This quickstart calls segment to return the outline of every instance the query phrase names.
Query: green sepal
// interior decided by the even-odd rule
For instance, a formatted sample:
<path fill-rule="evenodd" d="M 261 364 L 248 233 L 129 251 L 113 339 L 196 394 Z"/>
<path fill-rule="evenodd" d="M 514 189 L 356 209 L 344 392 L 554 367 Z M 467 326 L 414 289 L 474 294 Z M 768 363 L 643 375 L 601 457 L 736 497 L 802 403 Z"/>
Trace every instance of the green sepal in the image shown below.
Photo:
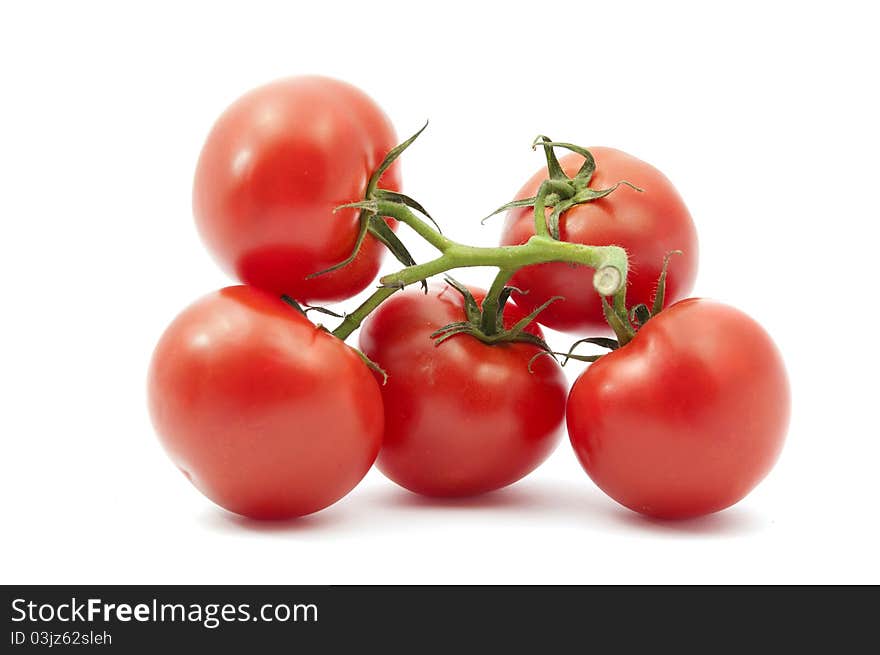
<path fill-rule="evenodd" d="M 332 211 L 336 213 L 343 209 L 352 208 L 360 209 L 368 213 L 374 214 L 378 212 L 378 201 L 374 199 L 365 199 L 363 200 L 346 203 L 336 206 Z"/>
<path fill-rule="evenodd" d="M 630 312 L 630 320 L 640 327 L 649 321 L 652 315 L 646 304 L 640 303 L 633 307 Z"/>
<path fill-rule="evenodd" d="M 603 189 L 595 189 L 586 187 L 578 191 L 571 199 L 572 206 L 591 202 L 606 197 L 618 189 L 621 185 L 626 186 L 638 192 L 644 192 L 642 189 L 625 180 L 621 180 L 610 187 Z"/>
<path fill-rule="evenodd" d="M 569 360 L 573 360 L 591 363 L 596 361 L 605 355 L 576 355 L 569 353 L 561 353 L 547 350 L 537 353 L 530 359 L 528 368 L 530 372 L 533 372 L 532 367 L 533 363 L 541 356 L 550 356 L 557 362 L 556 356 L 564 356 L 564 359 L 560 365 L 565 367 Z"/>
<path fill-rule="evenodd" d="M 606 337 L 589 337 L 580 340 L 572 345 L 576 345 L 580 343 L 588 343 L 602 347 L 611 350 L 616 350 L 621 346 L 617 340 Z"/>
<path fill-rule="evenodd" d="M 510 328 L 507 332 L 515 338 L 521 335 L 527 326 L 536 320 L 537 316 L 553 303 L 560 300 L 564 300 L 564 296 L 553 296 L 538 307 L 525 317 L 521 319 Z"/>
<path fill-rule="evenodd" d="M 519 343 L 526 343 L 537 347 L 546 352 L 551 352 L 548 344 L 540 337 L 531 333 L 523 332 L 505 342 L 510 343 L 510 342 Z"/>
<path fill-rule="evenodd" d="M 567 354 L 564 361 L 563 366 L 570 360 L 591 363 L 595 362 L 605 356 L 605 354 L 589 355 L 585 355 Z"/>
<path fill-rule="evenodd" d="M 305 309 L 304 310 L 304 314 L 308 315 L 308 312 L 312 311 L 331 316 L 337 318 L 344 319 L 345 315 L 320 306 L 307 305 L 303 305 Z"/>
<path fill-rule="evenodd" d="M 352 350 L 358 355 L 368 368 L 382 376 L 382 386 L 387 385 L 388 376 L 387 372 L 360 350 L 352 347 Z"/>
<path fill-rule="evenodd" d="M 304 316 L 306 316 L 306 312 L 300 304 L 295 300 L 287 294 L 280 295 L 281 300 L 290 306 Z"/>
<path fill-rule="evenodd" d="M 560 240 L 560 217 L 572 207 L 594 201 L 606 197 L 623 185 L 640 192 L 644 190 L 623 179 L 607 189 L 594 189 L 588 187 L 596 168 L 595 158 L 587 148 L 564 142 L 556 142 L 543 135 L 539 135 L 532 144 L 533 150 L 540 144 L 544 149 L 549 177 L 542 184 L 536 196 L 506 203 L 481 220 L 483 224 L 489 218 L 497 214 L 514 208 L 535 207 L 536 211 L 553 206 L 553 211 L 546 219 L 548 230 L 552 238 Z M 567 177 L 554 152 L 555 147 L 565 148 L 584 157 L 584 161 L 574 178 Z"/>
<path fill-rule="evenodd" d="M 604 337 L 590 337 L 576 340 L 566 353 L 551 351 L 544 353 L 540 353 L 530 360 L 530 368 L 532 362 L 540 355 L 547 354 L 552 355 L 555 359 L 557 355 L 563 357 L 562 366 L 564 366 L 571 360 L 593 363 L 605 355 L 604 354 L 590 355 L 578 355 L 574 354 L 575 348 L 582 344 L 587 343 L 599 346 L 612 351 L 619 348 L 619 344 L 617 340 Z"/>
<path fill-rule="evenodd" d="M 516 287 L 512 286 L 504 286 L 501 291 L 498 298 L 498 308 L 495 319 L 495 324 L 496 332 L 503 331 L 504 327 L 503 322 L 503 313 L 506 305 L 512 293 L 515 292 L 521 294 L 528 293 Z"/>
<path fill-rule="evenodd" d="M 511 201 L 498 208 L 488 215 L 481 219 L 481 224 L 485 224 L 485 221 L 494 216 L 510 209 L 524 207 L 533 207 L 537 199 L 537 195 L 533 197 Z"/>
<path fill-rule="evenodd" d="M 586 343 L 608 349 L 609 350 L 615 350 L 620 347 L 619 343 L 616 339 L 612 339 L 607 337 L 586 337 L 578 340 L 571 344 L 569 351 L 571 354 L 575 348 L 580 345 Z"/>
<path fill-rule="evenodd" d="M 543 339 L 531 333 L 525 332 L 513 333 L 509 331 L 489 336 L 485 335 L 478 327 L 468 321 L 463 321 L 450 324 L 439 329 L 429 336 L 435 341 L 435 346 L 439 346 L 444 342 L 454 336 L 466 334 L 488 345 L 498 345 L 506 343 L 527 343 L 537 347 L 544 351 L 550 352 L 550 348 Z"/>
<path fill-rule="evenodd" d="M 392 202 L 406 206 L 417 211 L 429 219 L 436 229 L 442 234 L 442 231 L 439 225 L 423 206 L 414 199 L 402 193 L 381 189 L 375 190 L 375 197 L 378 199 Z"/>
<path fill-rule="evenodd" d="M 367 185 L 364 199 L 340 205 L 334 208 L 333 213 L 350 208 L 359 209 L 359 231 L 352 251 L 344 260 L 328 268 L 308 275 L 306 279 L 311 279 L 344 268 L 354 261 L 362 246 L 368 232 L 374 236 L 390 250 L 398 260 L 407 267 L 416 263 L 401 241 L 378 215 L 379 209 L 378 205 L 380 200 L 397 203 L 416 210 L 426 217 L 440 230 L 436 222 L 419 202 L 404 194 L 378 188 L 378 184 L 382 176 L 393 163 L 418 137 L 427 128 L 427 120 L 422 128 L 405 141 L 392 148 L 372 174 Z M 422 287 L 427 292 L 427 282 L 421 281 Z"/>
<path fill-rule="evenodd" d="M 467 287 L 450 276 L 448 274 L 445 278 L 446 283 L 463 296 L 465 303 L 465 311 L 468 322 L 476 322 L 478 323 L 481 317 L 481 310 L 476 300 L 471 292 Z"/>
<path fill-rule="evenodd" d="M 429 335 L 432 338 L 440 337 L 450 332 L 455 332 L 467 328 L 472 324 L 468 321 L 458 321 L 439 328 Z"/>
<path fill-rule="evenodd" d="M 374 214 L 369 217 L 368 224 L 368 232 L 386 246 L 395 257 L 399 261 L 406 267 L 412 266 L 416 263 L 414 259 L 400 239 L 382 217 Z M 423 291 L 427 292 L 427 284 L 426 280 L 421 280 L 420 283 L 422 287 Z"/>
<path fill-rule="evenodd" d="M 594 158 L 590 151 L 586 148 L 572 144 L 563 142 L 556 142 L 546 137 L 541 136 L 545 153 L 549 150 L 552 152 L 553 148 L 560 147 L 579 154 L 584 157 L 585 161 L 573 179 L 582 180 L 587 184 L 591 179 L 596 167 Z M 533 146 L 537 145 L 537 139 Z"/>
<path fill-rule="evenodd" d="M 602 355 L 591 356 L 575 355 L 574 350 L 581 344 L 587 343 L 601 347 L 612 351 L 619 348 L 619 344 L 617 340 L 604 337 L 586 337 L 578 340 L 572 343 L 567 353 L 558 353 L 565 357 L 562 363 L 563 367 L 570 359 L 574 359 L 578 361 L 594 361 Z"/>
<path fill-rule="evenodd" d="M 533 366 L 534 362 L 541 357 L 548 356 L 558 363 L 558 361 L 556 358 L 557 353 L 554 352 L 548 349 L 539 351 L 531 357 L 528 363 L 527 368 L 530 374 L 534 374 Z"/>
<path fill-rule="evenodd" d="M 452 323 L 439 328 L 430 335 L 437 347 L 455 335 L 467 334 L 484 343 L 492 345 L 506 343 L 528 343 L 550 353 L 551 349 L 543 339 L 525 330 L 546 307 L 563 297 L 553 297 L 508 329 L 503 328 L 503 309 L 512 292 L 520 290 L 515 287 L 504 287 L 499 297 L 499 311 L 496 318 L 496 333 L 488 335 L 481 329 L 483 312 L 468 288 L 447 275 L 446 282 L 461 294 L 464 300 L 466 320 Z"/>
<path fill-rule="evenodd" d="M 532 143 L 532 150 L 536 149 L 540 145 L 543 147 L 550 180 L 570 180 L 563 170 L 555 154 L 553 147 L 553 143 L 550 138 L 543 135 L 538 135 Z"/>
<path fill-rule="evenodd" d="M 665 301 L 665 297 L 667 274 L 669 261 L 673 255 L 680 255 L 684 253 L 680 250 L 674 250 L 669 252 L 665 255 L 660 275 L 658 279 L 657 288 L 653 304 L 653 308 L 651 314 L 652 316 L 656 315 L 662 311 Z"/>
<path fill-rule="evenodd" d="M 365 195 L 366 198 L 372 198 L 375 192 L 378 188 L 378 184 L 382 176 L 385 172 L 393 163 L 421 134 L 428 126 L 429 121 L 426 121 L 424 125 L 414 134 L 406 140 L 390 150 L 378 167 L 371 176 L 368 183 Z"/>
<path fill-rule="evenodd" d="M 354 246 L 348 257 L 344 260 L 330 267 L 306 276 L 306 279 L 311 279 L 344 268 L 354 261 L 362 245 L 368 231 L 370 219 L 372 215 L 366 210 L 362 210 L 359 219 L 359 229 Z"/>
<path fill-rule="evenodd" d="M 435 348 L 437 347 L 450 338 L 459 334 L 469 332 L 470 327 L 470 323 L 464 322 L 451 324 L 434 332 L 430 336 L 434 341 Z"/>
<path fill-rule="evenodd" d="M 626 317 L 619 314 L 608 303 L 605 297 L 601 297 L 602 308 L 607 322 L 614 332 L 621 347 L 627 344 L 634 337 L 634 331 Z"/>

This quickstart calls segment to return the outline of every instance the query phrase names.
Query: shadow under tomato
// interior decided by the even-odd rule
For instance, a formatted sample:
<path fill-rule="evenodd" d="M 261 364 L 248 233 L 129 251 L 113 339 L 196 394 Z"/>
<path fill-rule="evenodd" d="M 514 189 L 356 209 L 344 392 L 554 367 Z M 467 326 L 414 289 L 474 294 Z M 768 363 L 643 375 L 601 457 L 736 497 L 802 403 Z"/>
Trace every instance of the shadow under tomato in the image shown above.
<path fill-rule="evenodd" d="M 521 521 L 537 530 L 547 524 L 566 524 L 603 533 L 626 532 L 635 536 L 650 535 L 685 538 L 691 537 L 728 538 L 757 533 L 769 526 L 746 507 L 737 506 L 708 516 L 683 520 L 664 520 L 644 516 L 624 508 L 589 486 L 572 483 L 526 480 L 509 487 L 477 496 L 454 498 L 427 497 L 410 492 L 392 483 L 353 492 L 351 499 L 311 515 L 293 519 L 264 521 L 249 519 L 212 506 L 203 513 L 200 521 L 207 529 L 227 534 L 249 533 L 273 536 L 320 534 L 360 534 L 366 528 L 382 526 L 384 530 L 396 530 L 396 524 L 410 526 L 414 517 L 441 513 L 465 521 L 468 514 L 505 516 L 504 521 Z"/>
<path fill-rule="evenodd" d="M 742 536 L 759 532 L 766 528 L 766 524 L 745 508 L 741 507 L 734 507 L 711 514 L 689 519 L 673 520 L 661 519 L 642 515 L 622 507 L 616 507 L 613 513 L 613 520 L 620 525 L 643 532 L 647 531 L 656 534 L 728 537 L 735 536 Z"/>
<path fill-rule="evenodd" d="M 305 516 L 288 519 L 272 520 L 258 520 L 235 514 L 219 508 L 210 508 L 203 516 L 202 522 L 206 527 L 220 532 L 237 533 L 244 531 L 265 534 L 291 534 L 299 532 L 310 532 L 333 529 L 338 526 L 344 526 L 348 521 L 345 512 L 335 511 L 331 508 Z"/>
<path fill-rule="evenodd" d="M 531 481 L 524 481 L 498 490 L 474 496 L 458 497 L 434 497 L 420 495 L 396 486 L 384 490 L 377 501 L 389 509 L 452 510 L 499 510 L 525 514 L 531 513 L 543 516 L 592 512 L 597 509 L 595 499 L 572 486 L 557 484 L 542 484 Z"/>
<path fill-rule="evenodd" d="M 392 513 L 402 510 L 453 512 L 457 510 L 514 513 L 528 519 L 530 525 L 537 525 L 544 520 L 556 524 L 567 522 L 606 531 L 623 528 L 634 533 L 664 535 L 720 537 L 740 536 L 761 531 L 767 526 L 744 507 L 736 507 L 699 518 L 672 521 L 643 516 L 620 506 L 612 500 L 588 488 L 573 484 L 525 481 L 516 485 L 477 496 L 456 498 L 442 498 L 422 496 L 396 486 L 378 491 L 368 502 Z"/>
<path fill-rule="evenodd" d="M 473 496 L 453 497 L 438 497 L 421 495 L 402 488 L 395 488 L 385 494 L 384 505 L 391 508 L 452 509 L 498 509 L 527 506 L 532 500 L 531 495 L 519 489 L 510 487 Z"/>

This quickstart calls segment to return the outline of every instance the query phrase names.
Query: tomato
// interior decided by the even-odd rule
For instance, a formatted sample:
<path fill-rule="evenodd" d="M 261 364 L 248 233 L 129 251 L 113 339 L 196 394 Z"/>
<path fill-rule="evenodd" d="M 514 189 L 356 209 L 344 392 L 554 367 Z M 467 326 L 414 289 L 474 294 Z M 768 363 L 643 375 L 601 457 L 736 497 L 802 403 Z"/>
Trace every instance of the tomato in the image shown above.
<path fill-rule="evenodd" d="M 600 358 L 580 376 L 571 389 L 566 412 L 570 438 L 582 466 L 602 490 L 626 507 L 648 515 L 665 518 L 687 518 L 721 510 L 739 501 L 765 477 L 778 457 L 785 438 L 790 409 L 790 393 L 783 361 L 773 342 L 760 325 L 740 311 L 720 303 L 702 299 L 689 299 L 676 303 L 647 322 L 630 343 Z"/>
<path fill-rule="evenodd" d="M 385 411 L 385 435 L 376 466 L 390 479 L 415 493 L 441 497 L 474 495 L 507 486 L 534 470 L 555 448 L 564 416 L 566 384 L 559 365 L 549 357 L 539 357 L 529 372 L 529 362 L 539 349 L 523 342 L 488 345 L 467 334 L 459 334 L 436 346 L 429 335 L 440 327 L 466 319 L 462 296 L 450 286 L 432 286 L 427 296 L 417 290 L 404 291 L 388 299 L 365 323 L 360 334 L 360 348 L 389 374 L 387 384 L 381 388 Z M 523 317 L 524 313 L 508 302 L 503 316 L 507 328 Z M 479 304 L 485 293 L 472 289 Z M 529 331 L 540 337 L 539 327 L 532 325 Z"/>
<path fill-rule="evenodd" d="M 148 384 L 150 413 L 162 444 L 176 465 L 205 496 L 226 509 L 256 519 L 273 519 L 300 516 L 325 508 L 348 493 L 369 470 L 380 448 L 384 415 L 377 383 L 357 353 L 276 297 L 252 287 L 235 286 L 207 295 L 184 310 L 164 332 L 152 357 Z"/>
<path fill-rule="evenodd" d="M 242 282 L 304 301 L 333 301 L 348 298 L 362 290 L 376 277 L 384 248 L 372 235 L 368 235 L 355 261 L 342 269 L 311 279 L 306 277 L 345 260 L 354 249 L 359 226 L 357 209 L 332 210 L 341 204 L 362 200 L 369 177 L 396 143 L 396 134 L 386 115 L 367 95 L 347 83 L 322 77 L 296 77 L 273 82 L 249 92 L 230 106 L 217 121 L 203 146 L 196 170 L 193 194 L 194 215 L 202 238 L 219 263 Z M 395 162 L 382 177 L 380 187 L 400 191 L 399 165 Z"/>
<path fill-rule="evenodd" d="M 590 187 L 603 190 L 623 179 L 641 188 L 642 193 L 623 185 L 606 197 L 571 208 L 560 218 L 560 236 L 562 240 L 590 245 L 617 245 L 625 248 L 629 254 L 628 299 L 634 305 L 641 303 L 651 305 L 664 256 L 670 251 L 681 250 L 683 254 L 671 259 L 665 297 L 668 304 L 685 296 L 692 288 L 697 271 L 698 245 L 695 227 L 686 206 L 668 179 L 654 167 L 624 152 L 610 148 L 596 147 L 590 149 L 597 163 Z M 548 263 L 521 268 L 511 280 L 511 284 L 530 292 L 516 300 L 520 306 L 530 312 L 555 295 L 565 296 L 565 302 L 556 302 L 540 314 L 538 322 L 554 329 L 590 333 L 608 333 L 601 302 L 592 285 L 592 269 L 561 263 Z M 534 233 L 533 208 L 514 208 L 507 215 L 502 235 L 502 245 L 524 244 Z M 529 180 L 517 195 L 517 199 L 535 196 L 547 173 L 543 168 Z M 559 160 L 566 175 L 574 176 L 583 162 L 583 157 L 572 153 Z"/>

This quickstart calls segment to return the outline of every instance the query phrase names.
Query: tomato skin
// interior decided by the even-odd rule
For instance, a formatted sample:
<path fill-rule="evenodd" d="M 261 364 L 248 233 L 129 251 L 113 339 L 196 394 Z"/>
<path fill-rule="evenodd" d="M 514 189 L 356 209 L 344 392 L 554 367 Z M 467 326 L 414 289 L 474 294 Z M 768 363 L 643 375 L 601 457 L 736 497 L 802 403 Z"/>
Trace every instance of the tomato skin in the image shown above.
<path fill-rule="evenodd" d="M 688 299 L 676 303 L 650 320 L 629 344 L 597 360 L 577 380 L 570 391 L 567 409 L 567 423 L 571 442 L 584 469 L 602 490 L 628 508 L 651 516 L 674 519 L 693 517 L 724 509 L 746 496 L 769 472 L 783 447 L 790 411 L 790 392 L 784 364 L 774 343 L 760 325 L 739 310 L 706 299 Z"/>
<path fill-rule="evenodd" d="M 629 253 L 628 300 L 633 305 L 640 303 L 651 305 L 665 254 L 677 248 L 683 252 L 670 260 L 666 291 L 666 305 L 687 295 L 693 287 L 698 265 L 698 243 L 696 230 L 689 212 L 671 182 L 656 168 L 624 152 L 606 147 L 592 147 L 597 167 L 591 182 L 591 188 L 603 189 L 625 180 L 643 189 L 643 194 L 623 185 L 606 197 L 568 210 L 560 219 L 560 236 L 562 240 L 589 245 L 619 245 Z M 521 268 L 512 278 L 511 284 L 530 292 L 516 300 L 525 310 L 531 311 L 555 295 L 565 296 L 565 301 L 555 303 L 542 312 L 538 319 L 541 324 L 561 331 L 577 331 L 587 334 L 608 333 L 609 329 L 603 315 L 600 299 L 592 287 L 592 269 L 561 263 L 548 263 Z M 535 233 L 533 208 L 516 208 L 507 213 L 501 241 L 504 246 L 525 243 Z M 547 175 L 545 168 L 535 174 L 516 195 L 516 199 L 534 196 Z M 560 159 L 563 170 L 571 177 L 575 174 L 583 162 L 581 155 L 572 153 Z"/>
<path fill-rule="evenodd" d="M 356 353 L 343 342 L 316 327 L 282 300 L 252 287 L 235 286 L 202 297 L 178 315 L 159 340 L 150 365 L 148 388 L 150 413 L 161 442 L 175 464 L 205 496 L 226 509 L 255 519 L 276 519 L 300 516 L 325 508 L 349 492 L 369 470 L 379 450 L 383 425 L 381 398 L 375 379 Z"/>
<path fill-rule="evenodd" d="M 333 209 L 341 204 L 362 200 L 370 175 L 397 141 L 394 129 L 381 109 L 359 89 L 340 81 L 321 77 L 298 77 L 278 80 L 253 90 L 234 102 L 216 121 L 202 149 L 196 170 L 193 192 L 193 210 L 199 232 L 207 246 L 222 267 L 239 280 L 279 295 L 287 294 L 301 301 L 333 301 L 348 298 L 365 288 L 377 275 L 384 247 L 371 236 L 367 237 L 356 260 L 342 269 L 309 280 L 305 277 L 344 261 L 353 249 L 358 231 L 357 209 L 345 209 L 333 214 Z M 382 177 L 381 187 L 400 191 L 399 165 L 396 161 Z"/>
<path fill-rule="evenodd" d="M 558 444 L 564 413 L 566 382 L 558 364 L 549 357 L 539 357 L 528 372 L 529 361 L 538 351 L 537 346 L 521 343 L 487 345 L 468 335 L 456 335 L 436 347 L 429 335 L 438 328 L 466 318 L 460 293 L 445 285 L 431 287 L 427 296 L 415 289 L 402 292 L 388 299 L 365 323 L 360 333 L 360 349 L 388 372 L 388 383 L 381 389 L 385 410 L 385 434 L 377 466 L 391 480 L 415 493 L 438 497 L 470 496 L 497 489 L 517 481 L 538 466 Z M 525 315 L 510 302 L 505 309 L 505 324 L 509 326 Z M 485 293 L 472 289 L 479 303 Z M 529 331 L 539 335 L 539 328 L 533 324 Z"/>

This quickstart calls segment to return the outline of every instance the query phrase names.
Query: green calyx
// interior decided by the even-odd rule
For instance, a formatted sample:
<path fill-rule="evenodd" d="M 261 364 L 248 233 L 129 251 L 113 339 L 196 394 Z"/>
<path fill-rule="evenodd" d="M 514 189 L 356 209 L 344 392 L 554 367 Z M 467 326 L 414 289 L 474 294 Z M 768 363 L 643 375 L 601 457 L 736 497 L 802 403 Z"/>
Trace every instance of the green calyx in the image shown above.
<path fill-rule="evenodd" d="M 379 188 L 379 182 L 382 176 L 399 157 L 418 137 L 427 128 L 428 122 L 409 138 L 391 150 L 372 174 L 367 184 L 364 199 L 341 205 L 334 209 L 334 213 L 342 209 L 349 208 L 359 209 L 359 229 L 353 249 L 346 259 L 326 269 L 310 274 L 306 279 L 311 279 L 346 267 L 354 261 L 368 233 L 386 246 L 396 259 L 406 266 L 411 266 L 416 263 L 409 251 L 384 219 L 385 216 L 394 216 L 401 208 L 405 210 L 412 209 L 428 219 L 440 230 L 435 221 L 420 203 L 407 195 L 394 191 Z M 422 280 L 423 289 L 427 291 L 427 283 Z"/>
<path fill-rule="evenodd" d="M 481 308 L 468 288 L 447 275 L 446 280 L 447 284 L 461 294 L 464 300 L 466 320 L 446 325 L 430 335 L 435 342 L 435 346 L 439 346 L 451 337 L 461 334 L 467 334 L 486 344 L 517 343 L 526 343 L 536 346 L 544 352 L 552 351 L 543 339 L 525 330 L 545 308 L 562 297 L 553 297 L 509 328 L 505 328 L 503 318 L 503 310 L 512 293 L 521 291 L 514 287 L 504 286 L 497 298 L 497 305 L 487 309 L 485 300 Z M 493 324 L 493 330 L 483 329 L 488 318 Z"/>
<path fill-rule="evenodd" d="M 641 303 L 626 311 L 624 295 L 616 295 L 610 304 L 603 295 L 601 300 L 606 319 L 616 335 L 616 339 L 605 337 L 590 337 L 579 339 L 572 344 L 567 352 L 559 352 L 548 349 L 538 353 L 529 361 L 530 371 L 534 361 L 542 356 L 562 357 L 561 365 L 565 366 L 571 360 L 590 363 L 595 362 L 608 353 L 585 355 L 575 354 L 575 350 L 582 345 L 587 344 L 613 351 L 625 346 L 646 323 L 662 311 L 665 303 L 665 292 L 668 264 L 672 255 L 683 253 L 679 249 L 665 255 L 657 286 L 657 290 L 651 308 Z"/>
<path fill-rule="evenodd" d="M 662 311 L 665 303 L 666 284 L 669 261 L 673 255 L 682 254 L 681 250 L 675 250 L 667 253 L 664 257 L 661 272 L 658 279 L 655 296 L 651 307 L 641 303 L 627 310 L 625 300 L 622 295 L 614 296 L 612 304 L 603 296 L 601 300 L 605 318 L 617 337 L 616 341 L 598 337 L 582 339 L 574 343 L 565 356 L 564 365 L 570 359 L 592 362 L 603 355 L 582 356 L 573 354 L 574 349 L 580 344 L 587 343 L 601 346 L 613 350 L 626 345 L 645 324 Z"/>
<path fill-rule="evenodd" d="M 280 297 L 282 301 L 304 316 L 308 317 L 309 312 L 314 312 L 340 319 L 344 319 L 345 315 L 321 306 L 311 305 L 298 302 L 288 295 L 285 294 Z M 317 327 L 324 329 L 322 325 L 318 324 Z"/>
<path fill-rule="evenodd" d="M 642 192 L 640 188 L 626 181 L 620 181 L 606 189 L 594 189 L 589 186 L 596 167 L 595 160 L 588 149 L 570 143 L 556 142 L 545 136 L 539 135 L 532 144 L 533 149 L 542 146 L 544 150 L 549 177 L 542 183 L 537 194 L 533 197 L 513 201 L 502 206 L 483 219 L 483 221 L 496 214 L 518 207 L 534 207 L 536 234 L 549 236 L 556 240 L 560 239 L 560 218 L 568 210 L 575 206 L 591 202 L 609 195 L 623 185 Z M 553 149 L 557 147 L 572 151 L 583 156 L 585 161 L 573 177 L 568 177 L 562 168 Z M 549 215 L 545 212 L 549 208 L 553 208 Z"/>

